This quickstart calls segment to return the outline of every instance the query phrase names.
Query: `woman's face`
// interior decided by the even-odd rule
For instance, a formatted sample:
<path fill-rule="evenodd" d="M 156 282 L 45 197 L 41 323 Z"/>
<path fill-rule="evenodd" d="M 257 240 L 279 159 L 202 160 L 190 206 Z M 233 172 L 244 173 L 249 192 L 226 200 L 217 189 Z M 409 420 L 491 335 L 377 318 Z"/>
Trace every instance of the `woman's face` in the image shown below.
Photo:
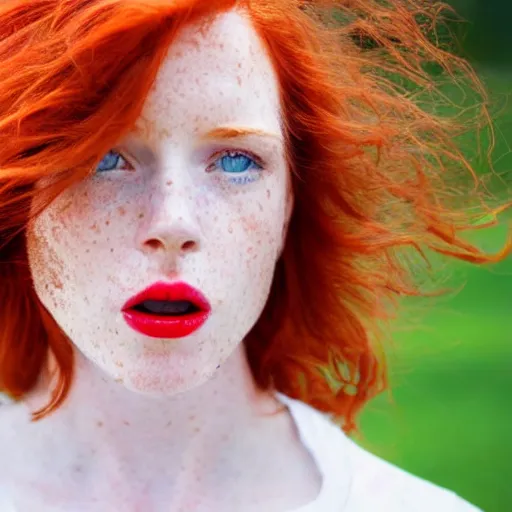
<path fill-rule="evenodd" d="M 32 223 L 27 232 L 29 261 L 38 297 L 73 343 L 88 359 L 131 389 L 152 393 L 172 393 L 189 389 L 206 381 L 231 354 L 257 320 L 267 300 L 275 265 L 282 247 L 291 205 L 276 75 L 258 37 L 248 20 L 233 12 L 220 16 L 206 32 L 187 28 L 175 42 L 163 64 L 143 112 L 130 136 L 104 157 L 95 174 L 64 192 Z M 160 285 L 145 296 L 129 300 L 155 283 Z M 209 304 L 202 303 L 183 283 L 200 292 Z"/>

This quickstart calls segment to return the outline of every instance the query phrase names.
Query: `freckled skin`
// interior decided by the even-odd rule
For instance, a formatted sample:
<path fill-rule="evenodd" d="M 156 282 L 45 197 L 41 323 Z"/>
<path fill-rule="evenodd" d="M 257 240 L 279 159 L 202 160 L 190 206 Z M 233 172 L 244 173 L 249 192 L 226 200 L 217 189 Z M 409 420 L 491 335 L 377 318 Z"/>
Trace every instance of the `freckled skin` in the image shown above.
<path fill-rule="evenodd" d="M 5 490 L 16 511 L 51 512 L 118 510 L 129 512 L 269 512 L 291 510 L 317 497 L 320 486 L 317 469 L 297 435 L 293 421 L 271 395 L 256 389 L 241 342 L 258 318 L 266 302 L 277 258 L 281 251 L 292 202 L 283 145 L 273 137 L 230 142 L 228 150 L 247 150 L 264 162 L 256 180 L 240 185 L 218 169 L 206 173 L 213 154 L 227 143 L 205 142 L 202 134 L 225 124 L 251 127 L 282 135 L 277 81 L 270 62 L 256 34 L 246 19 L 233 12 L 218 18 L 206 32 L 198 33 L 197 26 L 183 32 L 171 49 L 132 134 L 119 145 L 132 166 L 93 175 L 62 194 L 27 229 L 29 261 L 36 291 L 41 301 L 75 346 L 76 378 L 64 406 L 38 423 L 30 423 L 28 412 L 47 404 L 49 387 L 44 381 L 21 404 L 1 410 L 0 433 L 0 502 Z M 180 279 L 201 290 L 212 305 L 212 315 L 200 330 L 176 341 L 148 338 L 132 330 L 122 319 L 121 308 L 129 298 L 156 281 Z"/>
<path fill-rule="evenodd" d="M 245 32 L 232 32 L 230 45 L 213 29 L 204 45 L 203 35 L 189 30 L 170 51 L 133 133 L 124 145 L 131 151 L 133 171 L 111 171 L 93 176 L 63 193 L 32 225 L 28 234 L 29 254 L 36 290 L 41 300 L 80 351 L 113 378 L 122 380 L 127 387 L 142 392 L 169 394 L 192 388 L 206 381 L 234 350 L 257 320 L 267 299 L 275 265 L 283 240 L 283 227 L 289 207 L 287 168 L 282 144 L 251 142 L 249 149 L 266 162 L 256 182 L 240 185 L 231 183 L 221 172 L 205 173 L 205 162 L 212 144 L 200 142 L 200 135 L 223 124 L 260 127 L 270 132 L 281 133 L 278 89 L 273 69 L 254 40 L 248 44 Z M 148 338 L 131 330 L 122 319 L 121 308 L 130 297 L 157 280 L 183 280 L 202 291 L 212 305 L 212 316 L 201 329 L 184 339 L 164 342 Z M 149 150 L 152 162 L 137 159 L 140 144 Z M 248 144 L 240 142 L 241 150 Z"/>

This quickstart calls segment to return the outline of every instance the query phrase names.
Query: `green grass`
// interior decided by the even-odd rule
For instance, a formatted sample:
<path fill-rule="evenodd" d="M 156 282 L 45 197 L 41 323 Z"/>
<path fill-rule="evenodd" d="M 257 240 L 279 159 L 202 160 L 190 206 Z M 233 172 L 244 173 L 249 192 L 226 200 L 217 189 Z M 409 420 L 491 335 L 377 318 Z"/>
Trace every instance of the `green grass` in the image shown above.
<path fill-rule="evenodd" d="M 363 437 L 360 441 L 365 447 L 411 472 L 455 491 L 487 512 L 510 512 L 512 508 L 512 258 L 500 265 L 484 268 L 460 264 L 454 267 L 455 282 L 459 284 L 464 277 L 467 285 L 451 298 L 416 304 L 408 301 L 393 338 L 394 345 L 390 353 L 392 394 L 379 397 L 369 404 L 361 419 Z M 512 74 L 487 72 L 486 81 L 502 107 L 498 121 L 496 159 L 496 169 L 501 172 L 512 170 L 512 105 L 508 107 L 506 97 L 512 90 Z M 503 227 L 479 235 L 479 239 L 486 249 L 496 250 L 504 240 L 507 228 Z"/>
<path fill-rule="evenodd" d="M 362 443 L 365 447 L 411 472 L 455 491 L 487 512 L 510 512 L 512 504 L 512 338 L 512 259 L 491 268 L 473 267 L 459 264 L 454 269 L 454 283 L 466 279 L 466 286 L 452 297 L 436 301 L 434 305 L 405 303 L 405 313 L 396 327 L 393 347 L 390 352 L 392 396 L 381 396 L 370 403 L 362 417 Z M 507 230 L 502 226 L 479 237 L 486 248 L 495 249 L 503 242 Z"/>

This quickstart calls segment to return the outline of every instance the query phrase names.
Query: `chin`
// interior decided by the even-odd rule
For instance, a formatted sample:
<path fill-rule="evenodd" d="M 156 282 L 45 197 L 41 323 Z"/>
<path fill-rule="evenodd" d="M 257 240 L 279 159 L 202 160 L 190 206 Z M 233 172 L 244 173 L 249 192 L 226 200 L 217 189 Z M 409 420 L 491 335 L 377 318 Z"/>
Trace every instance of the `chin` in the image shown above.
<path fill-rule="evenodd" d="M 171 397 L 194 389 L 199 387 L 207 382 L 212 378 L 214 371 L 208 372 L 203 369 L 201 371 L 193 370 L 185 370 L 181 368 L 162 372 L 156 372 L 150 369 L 146 371 L 140 369 L 126 376 L 122 381 L 123 386 L 131 391 L 141 394 L 157 398 L 166 397 Z"/>

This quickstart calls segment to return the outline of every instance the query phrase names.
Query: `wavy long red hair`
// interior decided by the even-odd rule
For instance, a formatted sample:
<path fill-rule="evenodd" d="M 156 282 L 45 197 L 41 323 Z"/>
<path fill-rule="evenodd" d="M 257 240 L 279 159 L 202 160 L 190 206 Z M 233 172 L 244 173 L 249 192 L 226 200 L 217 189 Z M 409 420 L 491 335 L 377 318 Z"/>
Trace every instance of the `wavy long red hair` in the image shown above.
<path fill-rule="evenodd" d="M 26 257 L 25 226 L 63 189 L 86 176 L 103 155 L 134 125 L 169 46 L 183 25 L 208 19 L 234 7 L 247 13 L 266 46 L 278 75 L 295 199 L 288 237 L 264 313 L 245 341 L 254 379 L 263 388 L 276 389 L 345 419 L 345 429 L 353 428 L 356 412 L 385 385 L 385 364 L 378 344 L 380 323 L 393 315 L 397 297 L 422 293 L 407 255 L 431 250 L 475 263 L 493 262 L 506 254 L 486 255 L 460 238 L 481 214 L 490 212 L 478 190 L 478 181 L 454 141 L 461 130 L 460 110 L 451 117 L 437 113 L 431 100 L 443 101 L 438 77 L 445 77 L 476 93 L 483 108 L 485 94 L 468 64 L 433 42 L 436 23 L 445 7 L 420 0 L 348 0 L 330 1 L 262 0 L 2 0 L 0 12 L 0 389 L 19 400 L 35 386 L 50 350 L 58 364 L 59 380 L 51 403 L 34 417 L 41 418 L 63 402 L 74 379 L 72 346 L 35 296 Z M 437 66 L 437 79 L 432 78 L 424 64 Z M 467 188 L 457 176 L 468 174 Z M 485 117 L 485 110 L 473 112 L 475 118 Z M 42 177 L 51 183 L 42 191 Z"/>

